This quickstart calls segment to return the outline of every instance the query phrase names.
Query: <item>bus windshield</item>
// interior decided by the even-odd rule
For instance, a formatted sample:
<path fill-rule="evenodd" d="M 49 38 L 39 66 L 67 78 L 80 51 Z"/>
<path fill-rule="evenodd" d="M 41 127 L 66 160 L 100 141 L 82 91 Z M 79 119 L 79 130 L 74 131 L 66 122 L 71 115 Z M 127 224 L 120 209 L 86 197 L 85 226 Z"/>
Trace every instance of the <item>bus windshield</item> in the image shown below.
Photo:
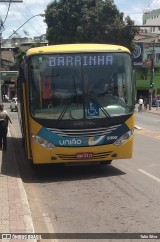
<path fill-rule="evenodd" d="M 36 118 L 45 119 L 53 119 L 57 120 L 103 118 L 130 114 L 133 110 L 133 99 L 131 61 L 130 54 L 123 52 L 112 53 L 110 52 L 106 52 L 104 53 L 86 53 L 40 54 L 31 56 L 29 60 L 29 71 L 30 105 L 31 115 Z"/>

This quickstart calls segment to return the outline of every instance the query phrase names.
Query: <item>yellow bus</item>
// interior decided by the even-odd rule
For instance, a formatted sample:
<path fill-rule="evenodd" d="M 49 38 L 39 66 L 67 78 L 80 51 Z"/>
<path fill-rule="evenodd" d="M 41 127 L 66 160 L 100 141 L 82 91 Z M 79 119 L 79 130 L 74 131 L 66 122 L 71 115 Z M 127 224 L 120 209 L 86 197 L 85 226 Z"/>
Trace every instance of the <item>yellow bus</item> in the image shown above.
<path fill-rule="evenodd" d="M 46 46 L 29 49 L 27 52 L 23 69 L 24 73 L 19 76 L 19 99 L 20 103 L 19 112 L 23 140 L 25 145 L 25 150 L 27 158 L 32 160 L 33 164 L 58 163 L 84 163 L 88 162 L 97 163 L 111 163 L 112 160 L 119 159 L 127 159 L 132 157 L 132 151 L 134 131 L 134 82 L 132 66 L 131 55 L 128 49 L 122 46 L 103 44 L 65 44 L 61 45 Z"/>

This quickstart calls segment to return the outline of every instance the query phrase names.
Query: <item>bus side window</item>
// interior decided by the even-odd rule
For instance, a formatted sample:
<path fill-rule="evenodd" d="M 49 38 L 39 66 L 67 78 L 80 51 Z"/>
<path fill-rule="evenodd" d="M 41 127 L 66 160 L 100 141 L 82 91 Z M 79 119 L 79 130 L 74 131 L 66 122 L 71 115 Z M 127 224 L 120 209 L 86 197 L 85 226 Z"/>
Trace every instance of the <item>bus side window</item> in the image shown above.
<path fill-rule="evenodd" d="M 17 80 L 17 94 L 19 101 L 21 99 L 22 91 L 22 83 L 26 82 L 25 81 L 25 65 L 24 61 L 20 64 L 19 68 Z"/>

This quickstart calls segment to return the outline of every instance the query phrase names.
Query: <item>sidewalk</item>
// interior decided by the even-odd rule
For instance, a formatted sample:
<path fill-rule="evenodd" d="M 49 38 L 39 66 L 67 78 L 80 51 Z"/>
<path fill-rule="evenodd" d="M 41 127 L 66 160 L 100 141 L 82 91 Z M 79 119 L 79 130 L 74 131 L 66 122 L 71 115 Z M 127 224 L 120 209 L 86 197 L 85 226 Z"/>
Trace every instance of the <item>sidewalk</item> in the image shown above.
<path fill-rule="evenodd" d="M 143 111 L 148 112 L 160 115 L 160 108 L 157 109 L 156 107 L 152 107 L 151 110 L 148 109 Z"/>
<path fill-rule="evenodd" d="M 10 233 L 34 233 L 34 229 L 31 217 L 30 211 L 26 194 L 23 185 L 22 181 L 19 174 L 18 169 L 14 155 L 13 139 L 11 139 L 10 131 L 8 133 L 8 144 L 9 150 L 5 151 L 0 150 L 0 233 L 6 233 L 8 234 L 7 239 L 2 239 L 2 235 L 0 234 L 0 241 L 9 241 Z M 20 239 L 16 240 L 10 240 L 12 241 L 23 241 Z M 5 238 L 5 235 L 3 235 L 3 238 Z M 29 241 L 36 241 L 34 240 L 29 240 Z M 28 240 L 23 240 L 24 241 L 28 241 Z"/>
<path fill-rule="evenodd" d="M 160 109 L 159 107 L 158 111 L 156 107 L 152 107 L 150 111 L 149 109 L 146 110 L 142 109 L 144 110 L 140 113 L 146 112 L 151 113 L 158 115 L 160 115 Z M 135 125 L 135 129 L 140 130 L 142 130 L 142 127 Z M 138 106 L 135 107 L 135 112 L 138 112 Z"/>
<path fill-rule="evenodd" d="M 141 112 L 147 112 L 156 114 L 160 115 L 160 108 L 157 109 L 157 107 L 151 107 L 151 110 L 149 110 L 149 108 L 146 110 L 145 111 L 143 106 L 143 111 Z M 136 104 L 135 107 L 135 111 L 138 112 L 138 104 Z"/>

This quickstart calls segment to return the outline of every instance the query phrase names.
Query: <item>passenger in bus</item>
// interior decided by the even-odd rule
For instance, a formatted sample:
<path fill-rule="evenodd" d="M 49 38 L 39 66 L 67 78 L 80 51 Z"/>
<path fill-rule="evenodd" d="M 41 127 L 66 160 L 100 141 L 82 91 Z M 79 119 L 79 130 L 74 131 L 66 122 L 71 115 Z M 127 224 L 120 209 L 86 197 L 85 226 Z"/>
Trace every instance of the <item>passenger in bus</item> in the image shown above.
<path fill-rule="evenodd" d="M 7 148 L 7 136 L 8 126 L 8 122 L 12 123 L 10 118 L 6 110 L 4 110 L 4 105 L 2 104 L 0 104 L 0 149 L 4 148 L 3 149 L 5 152 Z"/>
<path fill-rule="evenodd" d="M 51 101 L 53 96 L 53 86 L 51 81 L 49 77 L 46 77 L 42 79 L 41 84 L 42 99 L 43 105 L 46 108 L 48 108 L 49 105 L 51 105 Z"/>
<path fill-rule="evenodd" d="M 108 106 L 113 105 L 118 105 L 124 107 L 126 107 L 125 94 L 124 85 L 120 82 L 118 82 L 116 78 L 117 76 L 112 74 L 110 81 L 111 82 L 107 82 L 106 80 L 100 83 L 103 83 L 103 89 L 101 86 L 101 90 L 104 90 L 97 96 L 101 97 L 101 101 L 100 99 L 101 104 L 106 103 L 107 103 Z"/>
<path fill-rule="evenodd" d="M 32 81 L 31 83 L 32 87 L 32 91 L 30 95 L 30 99 L 32 106 L 31 104 L 32 111 L 35 109 L 39 109 L 41 108 L 40 87 L 40 77 L 39 70 L 34 70 L 34 72 L 32 72 Z"/>
<path fill-rule="evenodd" d="M 100 77 L 98 82 L 97 79 L 93 80 L 92 81 L 90 85 L 91 85 L 91 91 L 99 93 L 100 95 L 106 93 L 104 92 L 108 92 L 109 90 L 110 85 L 109 84 L 105 78 L 106 77 Z"/>

